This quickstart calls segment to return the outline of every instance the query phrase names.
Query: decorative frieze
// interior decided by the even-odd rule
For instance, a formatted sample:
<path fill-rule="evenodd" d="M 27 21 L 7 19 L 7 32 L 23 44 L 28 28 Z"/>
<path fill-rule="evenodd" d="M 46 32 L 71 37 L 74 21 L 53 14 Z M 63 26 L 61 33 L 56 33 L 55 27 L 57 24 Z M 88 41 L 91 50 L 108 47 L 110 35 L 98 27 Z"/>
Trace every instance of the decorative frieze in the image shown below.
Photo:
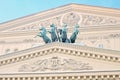
<path fill-rule="evenodd" d="M 82 18 L 81 18 L 79 14 L 74 12 L 70 12 L 72 13 L 68 13 L 64 15 L 62 19 L 62 23 L 66 23 L 68 26 L 72 27 L 80 22 Z"/>
<path fill-rule="evenodd" d="M 87 70 L 91 70 L 92 68 L 93 67 L 89 66 L 89 63 L 79 62 L 81 61 L 76 61 L 72 59 L 67 59 L 59 57 L 54 57 L 47 59 L 39 60 L 33 63 L 27 64 L 22 65 L 19 70 L 19 72 L 36 72 L 37 70 L 37 72 L 41 71 L 39 72 L 44 71 L 75 71 L 78 70 L 76 71 Z"/>
<path fill-rule="evenodd" d="M 84 25 L 92 26 L 90 25 L 94 26 L 93 25 L 95 26 L 96 24 L 97 26 L 102 25 L 112 25 L 120 23 L 120 20 L 115 18 L 106 17 L 93 15 L 87 14 L 82 14 L 82 20 L 81 24 Z"/>
<path fill-rule="evenodd" d="M 115 32 L 113 32 L 109 33 L 111 32 L 106 33 L 102 32 L 104 33 L 100 33 L 88 34 L 79 34 L 78 38 L 76 39 L 81 41 L 82 40 L 89 40 L 87 41 L 92 40 L 104 40 L 109 39 L 120 38 L 120 33 L 118 32 L 113 33 Z"/>
<path fill-rule="evenodd" d="M 36 24 L 36 22 L 32 24 L 29 24 L 19 28 L 13 29 L 10 31 L 26 31 L 35 30 L 39 30 L 40 25 L 41 26 L 45 26 L 46 28 L 50 28 L 50 26 L 49 25 L 53 23 L 57 25 L 56 26 L 60 27 L 61 26 L 60 22 L 61 20 L 61 16 L 56 16 L 58 17 L 55 17 L 41 21 L 38 21 Z"/>
<path fill-rule="evenodd" d="M 116 33 L 118 34 L 110 34 L 109 37 L 114 38 L 120 38 L 120 33 Z"/>
<path fill-rule="evenodd" d="M 10 41 L 6 40 L 2 40 L 1 39 L 0 44 L 13 44 L 19 43 L 17 44 L 22 43 L 40 43 L 42 41 L 38 39 L 28 38 L 30 39 L 17 40 Z M 13 45 L 11 45 L 11 46 L 12 46 Z"/>
<path fill-rule="evenodd" d="M 20 42 L 27 43 L 39 43 L 40 41 L 40 40 L 32 38 L 30 39 L 25 39 L 22 41 Z"/>

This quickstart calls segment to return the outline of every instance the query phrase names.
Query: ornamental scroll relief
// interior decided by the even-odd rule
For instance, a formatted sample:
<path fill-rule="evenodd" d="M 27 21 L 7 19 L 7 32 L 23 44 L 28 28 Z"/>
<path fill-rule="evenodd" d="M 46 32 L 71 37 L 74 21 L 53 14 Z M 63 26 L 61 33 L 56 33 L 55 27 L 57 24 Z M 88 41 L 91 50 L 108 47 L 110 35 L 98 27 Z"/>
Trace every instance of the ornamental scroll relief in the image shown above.
<path fill-rule="evenodd" d="M 79 23 L 81 20 L 81 15 L 77 14 L 78 13 L 70 12 L 72 13 L 68 13 L 64 15 L 62 19 L 62 23 L 66 23 L 67 25 L 71 27 L 77 24 L 79 24 Z"/>
<path fill-rule="evenodd" d="M 39 60 L 31 64 L 26 64 L 22 65 L 19 69 L 19 72 L 30 72 L 45 71 L 75 71 L 78 70 L 76 71 L 85 70 L 92 70 L 92 67 L 88 65 L 90 64 L 88 63 L 84 63 L 80 61 L 76 61 L 72 59 L 66 59 L 58 57 L 53 57 L 51 58 Z"/>
<path fill-rule="evenodd" d="M 91 15 L 87 14 L 89 15 L 85 14 L 87 15 L 83 14 L 82 17 L 83 18 L 81 24 L 84 25 L 90 25 L 94 26 L 99 25 L 110 25 L 119 24 L 120 22 L 120 18 L 119 20 L 115 18 L 106 17 L 102 16 Z"/>

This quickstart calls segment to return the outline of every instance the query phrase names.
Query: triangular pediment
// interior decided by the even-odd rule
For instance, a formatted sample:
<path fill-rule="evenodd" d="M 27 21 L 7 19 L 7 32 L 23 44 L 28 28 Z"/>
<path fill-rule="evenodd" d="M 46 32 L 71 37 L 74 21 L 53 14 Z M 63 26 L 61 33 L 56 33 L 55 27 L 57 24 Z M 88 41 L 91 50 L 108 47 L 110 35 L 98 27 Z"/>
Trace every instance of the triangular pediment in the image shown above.
<path fill-rule="evenodd" d="M 115 70 L 119 70 L 120 68 L 120 52 L 118 51 L 107 50 L 94 48 L 89 47 L 85 46 L 80 46 L 72 44 L 62 43 L 52 43 L 48 44 L 41 46 L 25 50 L 16 53 L 12 53 L 7 55 L 0 56 L 0 72 L 5 73 L 12 73 L 17 72 L 21 73 L 28 72 L 43 72 L 41 73 L 48 72 L 73 72 L 90 71 L 104 71 Z"/>
<path fill-rule="evenodd" d="M 68 24 L 68 28 L 70 28 L 76 24 L 78 24 L 82 27 L 80 28 L 84 27 L 83 28 L 89 27 L 93 28 L 92 27 L 100 26 L 98 28 L 105 26 L 104 27 L 118 26 L 119 23 L 120 25 L 120 10 L 118 9 L 113 9 L 98 7 L 88 6 L 84 5 L 72 4 L 68 4 L 70 5 L 66 5 L 61 7 L 56 8 L 46 11 L 38 13 L 21 18 L 11 21 L 4 23 L 1 24 L 0 31 L 3 32 L 10 32 L 14 31 L 18 32 L 27 31 L 33 31 L 38 30 L 40 26 L 46 26 L 44 27 L 49 28 L 49 25 L 53 23 L 57 25 L 58 27 L 62 26 L 63 23 L 67 23 Z"/>

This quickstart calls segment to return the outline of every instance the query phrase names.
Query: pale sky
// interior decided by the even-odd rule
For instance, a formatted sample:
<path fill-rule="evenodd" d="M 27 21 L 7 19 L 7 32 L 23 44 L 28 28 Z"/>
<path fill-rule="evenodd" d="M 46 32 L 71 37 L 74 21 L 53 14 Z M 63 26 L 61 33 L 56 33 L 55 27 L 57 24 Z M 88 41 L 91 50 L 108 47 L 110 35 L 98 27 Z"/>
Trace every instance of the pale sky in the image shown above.
<path fill-rule="evenodd" d="M 61 6 L 72 3 L 83 4 L 97 6 L 99 6 L 111 8 L 116 8 L 120 9 L 120 0 L 0 0 L 0 23 L 1 23 L 11 20 L 22 17 L 36 13 L 46 10 Z"/>

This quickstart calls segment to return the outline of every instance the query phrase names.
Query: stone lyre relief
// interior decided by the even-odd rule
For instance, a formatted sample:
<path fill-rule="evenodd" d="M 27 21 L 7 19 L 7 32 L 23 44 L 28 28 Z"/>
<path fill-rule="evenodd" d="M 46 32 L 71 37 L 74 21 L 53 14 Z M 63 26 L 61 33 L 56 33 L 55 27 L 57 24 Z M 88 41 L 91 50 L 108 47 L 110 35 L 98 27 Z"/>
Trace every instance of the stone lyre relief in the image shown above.
<path fill-rule="evenodd" d="M 63 58 L 57 56 L 55 57 L 50 57 L 52 58 L 38 60 L 34 62 L 29 64 L 30 63 L 26 64 L 25 64 L 21 66 L 20 65 L 19 72 L 30 72 L 45 71 L 75 71 L 88 70 L 92 70 L 93 69 L 90 65 L 89 67 L 89 63 L 85 63 L 80 61 L 78 61 L 71 59 L 67 58 L 69 59 Z"/>
<path fill-rule="evenodd" d="M 71 38 L 68 38 L 67 33 L 67 23 L 66 25 L 64 22 L 63 27 L 62 29 L 56 29 L 58 28 L 54 25 L 56 24 L 52 24 L 50 25 L 51 29 L 48 31 L 46 29 L 46 28 L 42 26 L 39 30 L 41 31 L 34 37 L 34 38 L 38 36 L 42 38 L 45 43 L 57 42 L 70 43 L 75 43 L 75 42 L 77 38 L 77 36 L 79 32 L 79 26 L 77 23 L 74 27 L 74 30 L 71 36 L 69 37 Z M 50 39 L 47 35 L 47 32 L 48 32 L 50 33 L 51 37 Z"/>

